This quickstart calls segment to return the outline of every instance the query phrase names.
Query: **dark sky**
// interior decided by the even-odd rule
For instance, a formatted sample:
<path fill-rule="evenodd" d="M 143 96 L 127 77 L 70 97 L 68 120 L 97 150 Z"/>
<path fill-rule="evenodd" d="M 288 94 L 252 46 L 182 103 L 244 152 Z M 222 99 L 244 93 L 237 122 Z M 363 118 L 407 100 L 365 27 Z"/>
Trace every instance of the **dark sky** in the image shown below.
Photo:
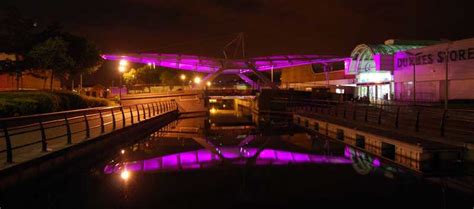
<path fill-rule="evenodd" d="M 40 25 L 46 25 L 53 21 L 59 21 L 69 31 L 87 37 L 96 43 L 105 52 L 132 52 L 141 51 L 176 52 L 206 55 L 221 56 L 222 47 L 239 32 L 245 32 L 247 53 L 252 56 L 278 54 L 307 54 L 311 53 L 337 55 L 349 55 L 352 49 L 359 43 L 380 43 L 388 38 L 409 39 L 449 39 L 453 40 L 474 37 L 474 18 L 470 1 L 402 0 L 393 1 L 379 0 L 256 0 L 86 0 L 79 1 L 59 0 L 6 0 L 20 9 L 26 16 L 36 19 Z"/>

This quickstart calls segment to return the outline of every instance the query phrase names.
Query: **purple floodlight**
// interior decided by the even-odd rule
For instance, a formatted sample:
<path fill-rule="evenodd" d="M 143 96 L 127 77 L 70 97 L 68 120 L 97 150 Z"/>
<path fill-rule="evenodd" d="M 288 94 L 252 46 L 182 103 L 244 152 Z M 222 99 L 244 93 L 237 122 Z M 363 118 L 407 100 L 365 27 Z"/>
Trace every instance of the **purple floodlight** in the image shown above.
<path fill-rule="evenodd" d="M 264 71 L 274 69 L 279 69 L 287 67 L 291 67 L 312 64 L 321 63 L 344 62 L 347 58 L 343 57 L 312 55 L 294 55 L 276 56 L 258 57 L 245 60 L 240 59 L 232 60 L 228 60 L 216 58 L 191 55 L 173 54 L 158 54 L 146 53 L 144 54 L 136 54 L 118 55 L 106 54 L 101 56 L 106 60 L 126 60 L 130 62 L 146 64 L 151 63 L 157 66 L 207 73 L 211 73 L 221 69 L 236 69 L 243 73 L 251 72 L 251 67 L 253 66 L 260 71 Z"/>

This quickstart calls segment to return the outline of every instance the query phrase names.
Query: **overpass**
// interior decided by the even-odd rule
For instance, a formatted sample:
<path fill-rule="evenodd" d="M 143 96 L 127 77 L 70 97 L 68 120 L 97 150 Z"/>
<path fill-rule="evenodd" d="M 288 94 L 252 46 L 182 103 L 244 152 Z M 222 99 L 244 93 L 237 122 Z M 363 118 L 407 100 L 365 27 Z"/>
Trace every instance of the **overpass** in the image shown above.
<path fill-rule="evenodd" d="M 153 66 L 160 66 L 179 70 L 183 70 L 204 73 L 208 74 L 202 79 L 201 85 L 213 80 L 221 74 L 233 74 L 238 76 L 249 85 L 258 89 L 263 88 L 268 88 L 277 89 L 278 87 L 262 73 L 264 72 L 279 69 L 304 65 L 315 64 L 325 64 L 346 61 L 346 57 L 319 55 L 291 55 L 269 56 L 249 58 L 234 59 L 222 58 L 216 58 L 196 55 L 176 54 L 150 53 L 136 53 L 134 54 L 105 54 L 101 56 L 106 60 L 119 61 L 124 60 L 135 63 L 147 64 Z M 263 82 L 264 86 L 260 86 L 248 76 L 251 72 L 254 74 Z"/>

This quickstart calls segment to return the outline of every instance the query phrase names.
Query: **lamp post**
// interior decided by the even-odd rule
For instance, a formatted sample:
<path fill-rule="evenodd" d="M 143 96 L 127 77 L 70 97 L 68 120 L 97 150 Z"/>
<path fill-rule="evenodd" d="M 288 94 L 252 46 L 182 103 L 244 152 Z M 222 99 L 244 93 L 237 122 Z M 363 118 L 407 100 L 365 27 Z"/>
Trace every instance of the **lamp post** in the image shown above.
<path fill-rule="evenodd" d="M 449 92 L 448 94 L 449 88 L 448 74 L 449 60 L 449 49 L 451 42 L 452 41 L 448 41 L 446 49 L 445 58 L 445 92 L 444 109 L 447 110 L 448 108 L 448 100 Z"/>
<path fill-rule="evenodd" d="M 195 77 L 193 81 L 194 81 L 195 85 L 199 86 L 199 85 L 201 82 L 201 78 L 199 77 Z"/>
<path fill-rule="evenodd" d="M 182 81 L 182 87 L 184 92 L 184 85 L 185 87 L 184 83 L 185 85 L 186 75 L 185 74 L 181 74 L 180 78 Z"/>
<path fill-rule="evenodd" d="M 121 100 L 122 91 L 123 85 L 122 87 L 123 74 L 126 70 L 128 65 L 128 61 L 124 60 L 120 60 L 118 69 L 120 73 L 120 77 L 119 94 L 119 104 L 122 105 Z"/>
<path fill-rule="evenodd" d="M 416 57 L 421 54 L 422 54 L 422 52 L 414 53 L 412 53 L 408 51 L 404 52 L 409 55 L 413 60 L 413 105 L 416 105 Z"/>

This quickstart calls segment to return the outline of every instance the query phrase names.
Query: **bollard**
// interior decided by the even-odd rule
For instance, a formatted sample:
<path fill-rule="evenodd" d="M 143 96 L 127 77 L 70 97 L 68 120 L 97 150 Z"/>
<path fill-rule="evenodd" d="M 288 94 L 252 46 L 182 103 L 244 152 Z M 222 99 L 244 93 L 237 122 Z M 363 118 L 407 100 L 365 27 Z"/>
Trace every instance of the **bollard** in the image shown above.
<path fill-rule="evenodd" d="M 13 162 L 12 157 L 13 159 L 12 153 L 12 149 L 10 135 L 9 136 L 7 125 L 4 123 L 2 124 L 3 128 L 4 136 L 5 138 L 7 158 L 7 163 L 11 163 Z"/>

